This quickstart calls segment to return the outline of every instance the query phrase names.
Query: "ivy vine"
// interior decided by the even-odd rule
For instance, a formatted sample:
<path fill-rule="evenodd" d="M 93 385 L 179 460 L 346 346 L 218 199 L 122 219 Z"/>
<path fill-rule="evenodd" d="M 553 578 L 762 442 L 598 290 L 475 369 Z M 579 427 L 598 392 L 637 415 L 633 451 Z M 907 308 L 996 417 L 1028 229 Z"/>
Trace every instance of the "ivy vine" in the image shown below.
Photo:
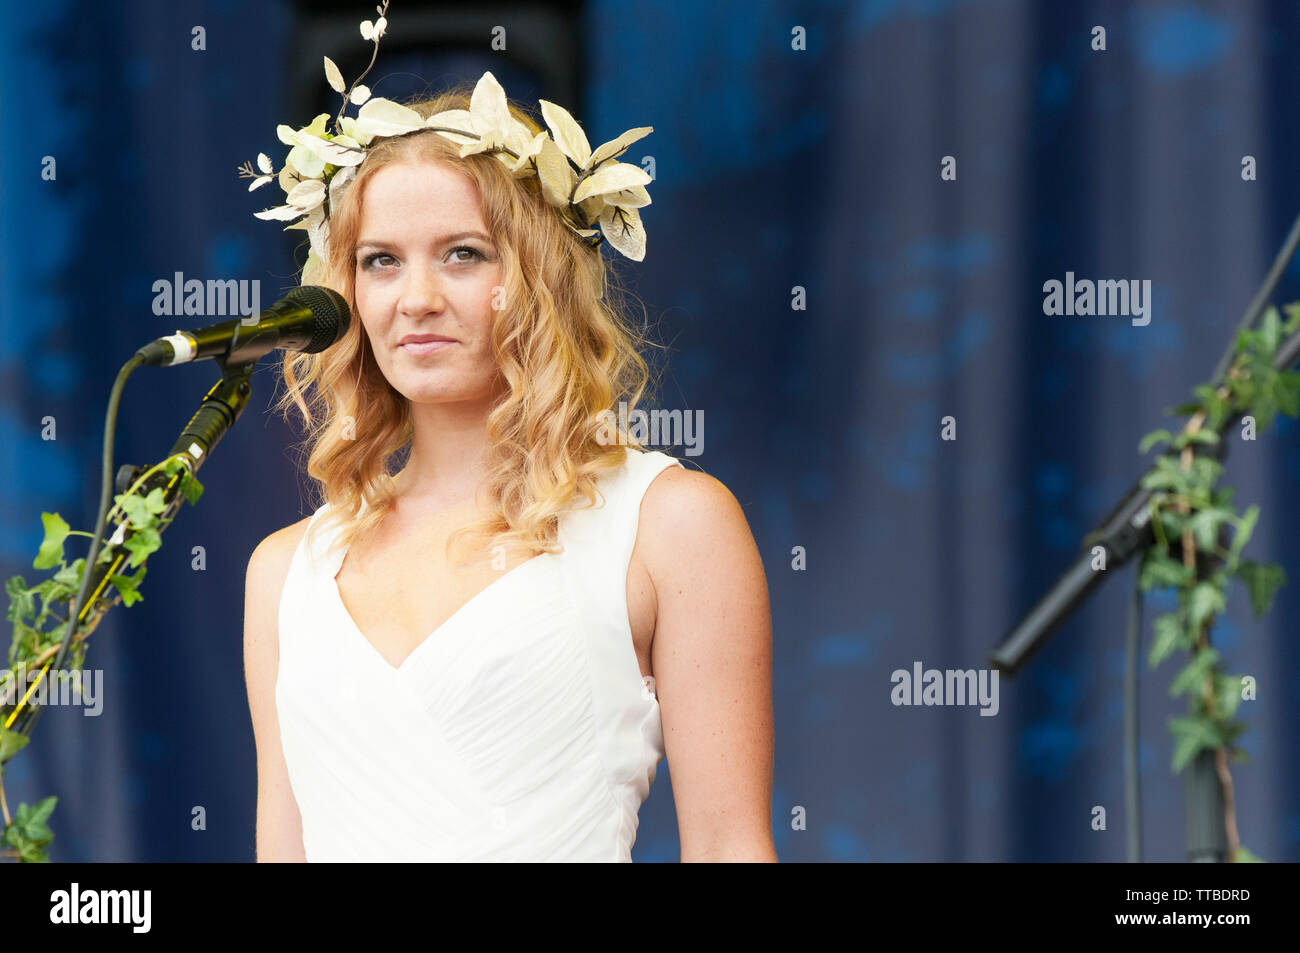
<path fill-rule="evenodd" d="M 1300 414 L 1300 373 L 1273 366 L 1279 345 L 1300 329 L 1300 301 L 1284 306 L 1287 318 L 1284 323 L 1275 307 L 1269 307 L 1255 330 L 1242 330 L 1235 341 L 1234 357 L 1220 385 L 1203 384 L 1192 391 L 1197 399 L 1170 412 L 1189 418 L 1179 434 L 1163 428 L 1146 435 L 1140 443 L 1140 453 L 1164 443 L 1167 449 L 1141 484 L 1152 491 L 1152 527 L 1156 538 L 1143 554 L 1138 577 L 1141 590 L 1173 588 L 1177 594 L 1177 609 L 1157 617 L 1147 663 L 1153 669 L 1181 650 L 1186 660 L 1169 687 L 1171 696 L 1189 695 L 1188 715 L 1167 721 L 1174 740 L 1172 768 L 1177 774 L 1203 751 L 1214 751 L 1216 771 L 1223 791 L 1229 862 L 1259 860 L 1239 842 L 1229 761 L 1247 760 L 1237 741 L 1246 727 L 1236 716 L 1248 684 L 1243 676 L 1226 674 L 1221 657 L 1208 640 L 1216 616 L 1226 611 L 1228 582 L 1234 577 L 1245 583 L 1256 619 L 1265 616 L 1287 576 L 1280 565 L 1241 558 L 1259 519 L 1259 506 L 1251 504 L 1241 513 L 1233 506 L 1233 488 L 1217 486 L 1224 466 L 1217 458 L 1197 455 L 1197 448 L 1222 444 L 1225 428 L 1240 419 L 1243 439 L 1251 439 L 1271 425 L 1279 412 L 1293 418 Z"/>
<path fill-rule="evenodd" d="M 22 575 L 13 576 L 6 582 L 13 633 L 0 703 L 0 810 L 4 824 L 0 857 L 26 862 L 46 862 L 53 834 L 47 823 L 58 799 L 52 795 L 31 806 L 21 802 L 12 817 L 4 794 L 3 773 L 8 761 L 29 743 L 29 735 L 12 727 L 20 713 L 34 710 L 36 693 L 64 674 L 48 672 L 61 647 L 85 569 L 85 557 L 68 563 L 63 547 L 70 536 L 93 537 L 92 533 L 73 530 L 58 513 L 41 513 L 44 536 L 32 565 L 34 570 L 54 570 L 50 577 L 30 587 Z M 65 659 L 74 696 L 81 698 L 79 674 L 85 657 L 86 640 L 107 611 L 119 602 L 129 607 L 143 598 L 139 591 L 149 555 L 161 547 L 161 534 L 185 500 L 194 505 L 204 491 L 185 454 L 177 454 L 138 475 L 126 493 L 116 495 L 105 525 L 122 524 L 111 542 L 121 537 L 119 545 L 101 545 L 96 562 L 109 568 L 104 592 L 97 598 L 89 591 L 90 612 L 83 608 Z M 167 492 L 179 480 L 179 492 L 168 503 Z"/>

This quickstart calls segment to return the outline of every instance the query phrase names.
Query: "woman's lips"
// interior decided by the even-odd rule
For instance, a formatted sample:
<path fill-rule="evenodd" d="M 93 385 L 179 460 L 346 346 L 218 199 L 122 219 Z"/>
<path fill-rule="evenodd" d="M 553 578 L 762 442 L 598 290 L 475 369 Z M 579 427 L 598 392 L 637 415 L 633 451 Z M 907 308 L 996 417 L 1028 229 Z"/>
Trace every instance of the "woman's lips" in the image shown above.
<path fill-rule="evenodd" d="M 415 342 L 411 342 L 400 345 L 401 348 L 416 356 L 423 356 L 434 353 L 456 343 L 455 341 L 445 340 L 437 340 L 439 341 Z"/>

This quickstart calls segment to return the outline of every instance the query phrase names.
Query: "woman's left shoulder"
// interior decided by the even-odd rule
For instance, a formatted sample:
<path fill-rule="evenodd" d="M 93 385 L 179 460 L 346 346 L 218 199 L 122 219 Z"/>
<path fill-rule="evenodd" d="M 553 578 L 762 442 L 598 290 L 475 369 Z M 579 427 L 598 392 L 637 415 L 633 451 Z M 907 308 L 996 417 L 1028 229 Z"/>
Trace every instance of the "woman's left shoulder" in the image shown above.
<path fill-rule="evenodd" d="M 762 557 L 738 499 L 723 482 L 705 472 L 669 465 L 652 480 L 643 498 L 634 557 L 655 591 L 655 643 L 670 653 L 678 648 L 699 662 L 708 651 L 731 652 L 748 638 L 761 639 L 769 632 L 766 577 Z"/>
<path fill-rule="evenodd" d="M 747 541 L 752 545 L 752 537 L 741 504 L 725 484 L 709 474 L 684 466 L 668 465 L 652 479 L 641 501 L 638 540 L 644 535 L 648 556 L 657 552 L 671 558 L 680 558 L 684 550 L 741 544 Z"/>

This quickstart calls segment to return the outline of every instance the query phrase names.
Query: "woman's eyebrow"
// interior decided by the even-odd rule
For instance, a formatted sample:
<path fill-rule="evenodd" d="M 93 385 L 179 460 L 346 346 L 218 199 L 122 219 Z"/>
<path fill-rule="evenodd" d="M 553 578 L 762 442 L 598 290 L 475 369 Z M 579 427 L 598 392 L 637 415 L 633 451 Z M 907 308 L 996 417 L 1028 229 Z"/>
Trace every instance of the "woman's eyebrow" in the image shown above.
<path fill-rule="evenodd" d="M 442 245 L 467 238 L 476 238 L 490 244 L 492 238 L 480 231 L 474 230 L 472 231 L 463 231 L 444 236 L 437 240 L 435 244 Z M 377 239 L 360 239 L 357 244 L 357 248 L 365 247 L 386 248 L 394 247 L 391 243 Z"/>

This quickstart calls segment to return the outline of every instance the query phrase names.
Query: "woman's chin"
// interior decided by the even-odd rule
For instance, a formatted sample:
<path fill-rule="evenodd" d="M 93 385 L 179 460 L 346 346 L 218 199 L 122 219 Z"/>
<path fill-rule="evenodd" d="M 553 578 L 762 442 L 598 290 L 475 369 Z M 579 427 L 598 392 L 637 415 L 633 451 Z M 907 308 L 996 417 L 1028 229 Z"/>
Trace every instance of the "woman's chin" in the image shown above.
<path fill-rule="evenodd" d="M 484 395 L 461 387 L 424 381 L 411 383 L 397 389 L 410 403 L 429 405 L 458 403 L 481 400 Z"/>
<path fill-rule="evenodd" d="M 463 399 L 457 393 L 444 387 L 430 386 L 426 384 L 418 384 L 399 389 L 401 394 L 410 402 L 414 404 L 432 404 L 453 402 Z"/>

